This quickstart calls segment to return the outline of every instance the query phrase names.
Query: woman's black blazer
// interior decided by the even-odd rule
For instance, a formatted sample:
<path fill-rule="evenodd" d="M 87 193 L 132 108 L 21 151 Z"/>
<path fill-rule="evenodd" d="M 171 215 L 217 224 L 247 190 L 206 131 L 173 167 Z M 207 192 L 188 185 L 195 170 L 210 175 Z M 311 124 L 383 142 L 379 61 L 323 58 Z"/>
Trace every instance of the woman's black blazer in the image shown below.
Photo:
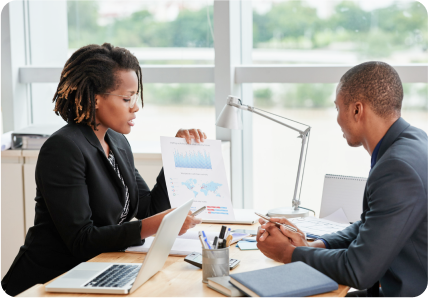
<path fill-rule="evenodd" d="M 99 141 L 91 127 L 81 124 L 69 123 L 49 137 L 40 151 L 36 168 L 36 182 L 37 188 L 34 226 L 29 229 L 25 241 L 7 274 L 2 281 L 2 287 L 10 295 L 15 295 L 37 283 L 44 283 L 69 270 L 80 263 L 88 260 L 101 253 L 122 250 L 128 247 L 142 244 L 140 233 L 143 224 L 139 220 L 130 222 L 132 218 L 142 219 L 170 208 L 163 170 L 157 178 L 157 183 L 151 191 L 134 166 L 133 156 L 129 143 L 124 136 L 109 129 L 104 137 L 114 154 L 125 183 L 128 187 L 130 204 L 129 213 L 124 223 L 117 225 L 125 203 L 125 189 L 122 182 L 108 160 Z"/>

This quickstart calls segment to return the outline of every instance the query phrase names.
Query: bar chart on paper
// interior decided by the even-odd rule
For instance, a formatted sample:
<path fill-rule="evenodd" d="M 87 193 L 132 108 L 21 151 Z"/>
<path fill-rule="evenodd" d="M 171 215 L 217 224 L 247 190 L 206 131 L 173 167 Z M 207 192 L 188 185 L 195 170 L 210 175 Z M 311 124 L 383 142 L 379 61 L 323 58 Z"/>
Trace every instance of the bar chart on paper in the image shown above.
<path fill-rule="evenodd" d="M 190 211 L 195 211 L 201 207 L 206 206 L 206 210 L 198 216 L 204 219 L 228 219 L 233 220 L 234 216 L 222 153 L 221 148 L 221 142 L 216 140 L 207 140 L 202 143 L 195 143 L 187 144 L 185 140 L 180 138 L 161 137 L 161 144 L 163 164 L 168 193 L 170 199 L 171 207 L 177 207 L 192 198 L 195 199 Z"/>
<path fill-rule="evenodd" d="M 180 152 L 174 149 L 174 163 L 176 168 L 200 169 L 212 169 L 211 158 L 209 154 L 204 149 L 203 153 L 200 151 L 194 151 L 196 150 L 190 151 Z"/>

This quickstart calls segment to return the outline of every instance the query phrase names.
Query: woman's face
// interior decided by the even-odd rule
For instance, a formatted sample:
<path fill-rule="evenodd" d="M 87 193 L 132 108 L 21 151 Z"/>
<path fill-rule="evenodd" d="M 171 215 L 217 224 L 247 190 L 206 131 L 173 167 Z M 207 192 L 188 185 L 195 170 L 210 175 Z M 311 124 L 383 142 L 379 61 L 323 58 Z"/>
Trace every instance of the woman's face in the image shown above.
<path fill-rule="evenodd" d="M 130 96 L 138 92 L 138 79 L 134 70 L 119 70 L 116 74 L 119 83 L 117 89 L 109 91 L 110 94 L 100 94 L 96 95 L 96 123 L 99 124 L 97 128 L 106 130 L 109 128 L 119 133 L 126 134 L 130 133 L 131 128 L 134 124 L 133 121 L 136 117 L 135 114 L 139 109 L 137 103 L 135 103 L 134 107 L 130 109 Z"/>

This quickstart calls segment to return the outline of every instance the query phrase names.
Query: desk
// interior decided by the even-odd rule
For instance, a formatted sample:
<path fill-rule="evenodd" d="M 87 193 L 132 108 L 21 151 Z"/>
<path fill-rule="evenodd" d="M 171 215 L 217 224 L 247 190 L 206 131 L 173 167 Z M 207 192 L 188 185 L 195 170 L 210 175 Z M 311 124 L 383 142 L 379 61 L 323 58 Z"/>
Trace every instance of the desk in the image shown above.
<path fill-rule="evenodd" d="M 140 297 L 151 296 L 169 297 L 173 296 L 178 297 L 195 296 L 226 297 L 221 294 L 209 288 L 202 281 L 202 270 L 184 261 L 184 257 L 169 256 L 161 271 L 155 275 L 137 290 L 129 296 L 136 296 Z M 258 250 L 242 251 L 233 245 L 230 249 L 230 257 L 241 260 L 239 266 L 232 270 L 231 273 L 236 273 L 282 265 L 266 257 Z M 103 253 L 92 259 L 88 262 L 107 262 L 130 263 L 142 263 L 147 254 L 141 254 L 117 252 L 111 253 Z M 92 296 L 96 297 L 103 296 L 125 296 L 123 295 L 84 294 L 66 293 L 48 293 L 44 291 L 44 285 L 36 285 L 31 288 L 18 295 L 18 297 L 58 297 Z M 338 290 L 318 295 L 314 297 L 344 297 L 349 290 L 349 286 L 339 285 Z M 195 228 L 199 230 L 212 231 L 220 231 L 220 224 L 203 224 Z M 234 229 L 240 228 L 247 229 L 257 229 L 258 223 L 251 226 L 247 225 L 229 225 Z"/>

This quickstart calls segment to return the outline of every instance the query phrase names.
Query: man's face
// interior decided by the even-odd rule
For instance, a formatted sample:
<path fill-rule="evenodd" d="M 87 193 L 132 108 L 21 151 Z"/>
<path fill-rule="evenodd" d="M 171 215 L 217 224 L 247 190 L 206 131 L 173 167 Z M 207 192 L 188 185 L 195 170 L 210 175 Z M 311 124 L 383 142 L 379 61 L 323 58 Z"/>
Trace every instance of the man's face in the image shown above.
<path fill-rule="evenodd" d="M 336 98 L 335 102 L 336 108 L 338 112 L 337 117 L 337 121 L 343 132 L 343 136 L 347 141 L 348 145 L 352 147 L 357 147 L 362 145 L 360 137 L 358 128 L 358 124 L 355 120 L 355 110 L 352 104 L 345 106 L 344 101 L 344 96 L 341 91 L 341 84 L 339 83 L 336 90 Z"/>

